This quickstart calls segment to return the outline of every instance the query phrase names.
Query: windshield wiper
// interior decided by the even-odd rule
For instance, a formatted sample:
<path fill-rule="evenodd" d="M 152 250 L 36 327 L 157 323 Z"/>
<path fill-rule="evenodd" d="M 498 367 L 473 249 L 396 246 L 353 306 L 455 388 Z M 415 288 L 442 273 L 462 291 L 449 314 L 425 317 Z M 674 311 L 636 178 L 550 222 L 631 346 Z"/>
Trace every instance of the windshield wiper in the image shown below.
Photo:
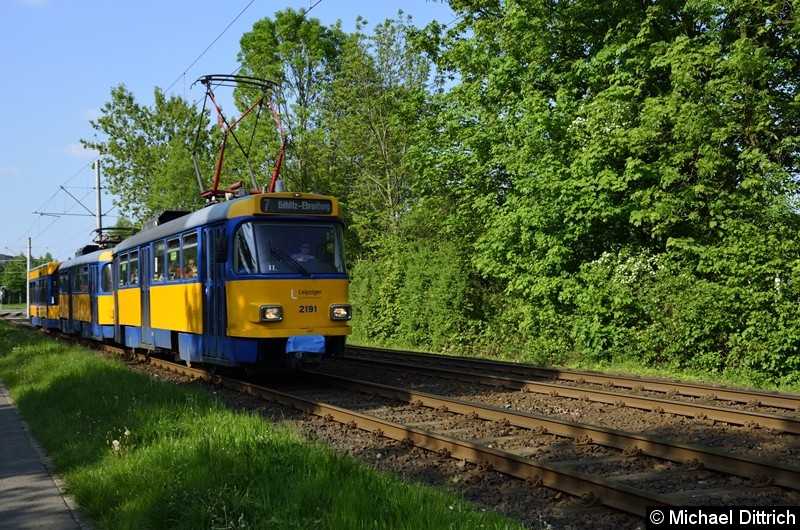
<path fill-rule="evenodd" d="M 271 255 L 295 270 L 300 273 L 307 277 L 311 277 L 311 273 L 306 269 L 298 262 L 292 258 L 289 254 L 279 249 L 275 248 L 270 248 Z"/>

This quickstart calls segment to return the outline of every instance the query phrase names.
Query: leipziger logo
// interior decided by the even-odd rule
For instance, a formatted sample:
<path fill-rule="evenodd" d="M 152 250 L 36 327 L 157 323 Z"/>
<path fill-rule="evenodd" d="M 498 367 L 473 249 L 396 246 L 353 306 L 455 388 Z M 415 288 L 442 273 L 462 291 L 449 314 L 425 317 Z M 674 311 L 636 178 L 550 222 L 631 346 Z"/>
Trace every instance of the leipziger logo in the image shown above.
<path fill-rule="evenodd" d="M 292 299 L 296 300 L 300 298 L 319 298 L 323 291 L 320 289 L 299 289 L 296 295 L 295 293 L 295 289 L 291 289 L 290 295 Z"/>

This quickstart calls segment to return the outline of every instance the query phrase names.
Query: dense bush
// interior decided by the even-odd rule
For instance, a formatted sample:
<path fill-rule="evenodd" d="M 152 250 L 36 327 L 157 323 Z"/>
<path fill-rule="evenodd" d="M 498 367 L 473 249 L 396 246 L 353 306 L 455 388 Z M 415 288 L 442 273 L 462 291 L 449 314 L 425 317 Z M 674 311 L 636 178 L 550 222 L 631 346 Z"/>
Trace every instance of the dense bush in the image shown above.
<path fill-rule="evenodd" d="M 415 240 L 411 243 L 397 243 L 387 246 L 372 259 L 358 262 L 352 272 L 354 279 L 351 289 L 351 300 L 356 309 L 354 315 L 355 341 L 360 339 L 386 342 L 435 351 L 463 348 L 474 339 L 475 331 L 471 318 L 479 302 L 470 292 L 470 274 L 461 259 L 457 246 L 449 242 L 439 242 L 432 246 Z"/>
<path fill-rule="evenodd" d="M 427 246 L 411 243 L 393 248 L 372 261 L 360 261 L 354 270 L 351 296 L 355 309 L 354 341 L 460 353 L 477 353 L 535 363 L 590 366 L 628 363 L 660 369 L 715 375 L 727 374 L 751 384 L 792 386 L 800 383 L 800 294 L 789 272 L 768 282 L 735 281 L 735 275 L 724 275 L 725 282 L 705 278 L 694 268 L 683 267 L 665 254 L 657 257 L 644 250 L 623 249 L 616 253 L 605 253 L 560 283 L 561 288 L 555 300 L 527 299 L 505 292 L 493 292 L 487 284 L 480 290 L 471 288 L 469 266 L 459 257 L 460 250 L 450 243 Z"/>

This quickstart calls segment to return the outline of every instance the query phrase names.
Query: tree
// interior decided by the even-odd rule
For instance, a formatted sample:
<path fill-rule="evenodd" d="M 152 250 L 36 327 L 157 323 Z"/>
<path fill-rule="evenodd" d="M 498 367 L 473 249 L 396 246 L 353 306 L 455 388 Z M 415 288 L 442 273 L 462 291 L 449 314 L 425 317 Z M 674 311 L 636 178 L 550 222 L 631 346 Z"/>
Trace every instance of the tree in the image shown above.
<path fill-rule="evenodd" d="M 291 190 L 304 191 L 331 192 L 330 176 L 320 171 L 315 162 L 324 148 L 319 123 L 322 101 L 338 68 L 338 59 L 344 36 L 339 24 L 329 27 L 323 26 L 317 18 L 307 18 L 305 10 L 288 9 L 275 13 L 275 20 L 265 18 L 256 22 L 251 31 L 244 34 L 240 41 L 241 49 L 238 58 L 241 65 L 240 74 L 276 82 L 278 87 L 273 97 L 276 108 L 280 110 L 288 142 L 283 178 Z M 274 159 L 278 151 L 280 137 L 269 130 L 269 136 L 256 136 L 262 139 L 253 144 L 266 146 L 256 158 L 263 160 Z M 237 93 L 237 106 L 243 110 L 253 94 L 240 89 Z M 250 132 L 251 123 L 242 125 Z"/>
<path fill-rule="evenodd" d="M 800 334 L 798 309 L 774 304 L 777 282 L 784 295 L 793 296 L 798 259 L 797 168 L 800 104 L 794 96 L 800 72 L 796 55 L 798 35 L 793 4 L 780 2 L 612 3 L 590 0 L 567 3 L 455 0 L 450 4 L 461 18 L 443 39 L 439 67 L 456 73 L 461 81 L 444 99 L 428 130 L 438 131 L 425 158 L 431 164 L 419 184 L 453 206 L 444 226 L 466 229 L 465 214 L 474 221 L 474 263 L 481 275 L 503 281 L 507 296 L 528 302 L 516 325 L 529 337 L 548 338 L 562 350 L 600 356 L 630 348 L 637 340 L 660 351 L 680 342 L 685 364 L 695 359 L 713 360 L 702 367 L 719 370 L 762 358 L 758 365 L 777 375 L 776 366 L 796 366 Z M 709 315 L 701 329 L 666 307 L 694 307 L 692 295 L 702 290 L 734 304 Z M 685 323 L 671 338 L 651 333 L 666 313 Z M 654 274 L 640 274 L 628 285 L 623 270 L 646 264 Z M 651 293 L 662 305 L 637 302 L 643 293 Z M 667 297 L 666 287 L 682 286 L 680 292 Z"/>
<path fill-rule="evenodd" d="M 2 303 L 22 302 L 25 300 L 26 292 L 28 287 L 27 272 L 27 259 L 25 255 L 21 254 L 8 261 L 0 272 L 0 285 L 5 286 L 7 292 Z M 37 257 L 31 256 L 31 268 L 54 261 L 51 255 L 48 251 L 45 255 Z"/>
<path fill-rule="evenodd" d="M 18 302 L 23 299 L 27 288 L 27 258 L 21 254 L 13 259 L 8 261 L 0 274 L 0 285 L 6 286 L 6 294 L 3 301 L 6 303 Z"/>
<path fill-rule="evenodd" d="M 358 340 L 378 340 L 382 343 L 445 350 L 476 344 L 487 307 L 469 265 L 469 248 L 461 238 L 467 234 L 443 231 L 440 215 L 448 210 L 441 201 L 427 201 L 425 188 L 417 182 L 427 163 L 437 164 L 437 154 L 425 159 L 430 144 L 435 141 L 436 130 L 425 128 L 438 109 L 430 94 L 440 88 L 440 79 L 432 76 L 432 62 L 423 52 L 419 31 L 400 12 L 398 18 L 378 25 L 372 36 L 364 35 L 362 26 L 348 41 L 343 51 L 340 73 L 334 82 L 326 108 L 326 127 L 331 145 L 335 146 L 330 162 L 334 172 L 346 176 L 347 201 L 353 211 L 351 225 L 362 246 L 353 273 L 352 302 L 360 308 L 353 325 Z"/>
<path fill-rule="evenodd" d="M 212 148 L 212 139 L 207 115 L 201 115 L 180 97 L 166 97 L 160 89 L 154 89 L 154 103 L 149 107 L 141 106 L 123 84 L 112 89 L 111 100 L 104 105 L 101 117 L 90 122 L 93 128 L 104 136 L 104 140 L 80 140 L 85 147 L 97 150 L 101 156 L 100 162 L 106 179 L 106 188 L 118 198 L 114 200 L 122 214 L 140 222 L 165 210 L 193 210 L 201 205 L 191 155 L 195 145 L 197 131 L 201 132 L 197 141 L 200 166 L 204 175 L 211 175 L 216 149 Z"/>
<path fill-rule="evenodd" d="M 396 20 L 387 20 L 375 28 L 374 35 L 366 36 L 361 24 L 343 47 L 339 71 L 326 97 L 323 125 L 329 150 L 326 162 L 330 173 L 339 175 L 340 193 L 353 211 L 352 226 L 365 246 L 374 245 L 388 233 L 396 231 L 400 225 L 400 219 L 409 209 L 413 195 L 414 175 L 411 163 L 414 132 L 418 126 L 426 99 L 432 63 L 421 53 L 414 40 L 415 29 L 411 24 L 411 17 L 402 18 L 402 10 Z"/>

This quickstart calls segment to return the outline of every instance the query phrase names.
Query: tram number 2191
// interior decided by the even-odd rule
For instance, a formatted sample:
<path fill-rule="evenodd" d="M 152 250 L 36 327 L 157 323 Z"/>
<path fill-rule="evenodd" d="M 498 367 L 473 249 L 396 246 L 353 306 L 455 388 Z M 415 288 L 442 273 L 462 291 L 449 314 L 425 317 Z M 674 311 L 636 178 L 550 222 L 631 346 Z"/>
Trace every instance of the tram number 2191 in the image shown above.
<path fill-rule="evenodd" d="M 317 306 L 315 305 L 301 305 L 299 309 L 300 314 L 301 313 L 316 313 L 317 311 Z"/>

